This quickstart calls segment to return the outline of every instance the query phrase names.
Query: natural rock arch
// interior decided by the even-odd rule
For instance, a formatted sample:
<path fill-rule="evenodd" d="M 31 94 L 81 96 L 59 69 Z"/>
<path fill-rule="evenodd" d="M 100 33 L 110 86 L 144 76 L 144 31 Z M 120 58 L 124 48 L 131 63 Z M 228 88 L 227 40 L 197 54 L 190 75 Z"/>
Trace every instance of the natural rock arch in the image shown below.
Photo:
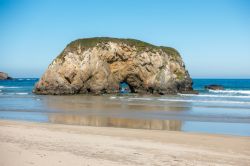
<path fill-rule="evenodd" d="M 179 54 L 175 49 L 167 47 L 158 47 L 141 41 L 129 39 L 103 38 L 90 38 L 77 40 L 69 44 L 63 51 L 50 65 L 45 73 L 36 85 L 34 92 L 38 94 L 75 94 L 92 93 L 96 94 L 107 93 L 119 93 L 119 82 L 127 82 L 134 93 L 146 93 L 173 94 L 179 92 L 185 92 L 192 91 L 192 81 Z"/>

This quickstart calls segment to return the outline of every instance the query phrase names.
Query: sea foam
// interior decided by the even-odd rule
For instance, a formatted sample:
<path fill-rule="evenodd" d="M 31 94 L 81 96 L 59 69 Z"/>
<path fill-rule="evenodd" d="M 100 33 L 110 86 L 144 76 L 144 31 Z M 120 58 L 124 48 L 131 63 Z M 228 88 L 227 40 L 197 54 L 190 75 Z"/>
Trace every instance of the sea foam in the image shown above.
<path fill-rule="evenodd" d="M 0 86 L 0 89 L 8 89 L 15 88 L 19 88 L 21 87 L 11 86 Z"/>
<path fill-rule="evenodd" d="M 247 102 L 243 101 L 233 101 L 217 100 L 200 100 L 184 99 L 170 99 L 165 98 L 161 99 L 157 99 L 160 101 L 173 102 L 184 102 L 199 103 L 216 103 L 231 104 L 250 104 L 250 102 L 246 101 Z"/>
<path fill-rule="evenodd" d="M 250 90 L 209 90 L 209 92 L 216 93 L 231 94 L 239 94 L 250 95 Z"/>
<path fill-rule="evenodd" d="M 250 98 L 250 96 L 248 96 L 246 95 L 247 96 L 239 95 L 235 96 L 234 94 L 234 96 L 230 95 L 226 95 L 222 94 L 218 95 L 214 94 L 177 94 L 181 96 L 196 97 L 201 97 L 216 98 Z"/>
<path fill-rule="evenodd" d="M 28 95 L 30 93 L 22 92 L 18 92 L 20 93 L 16 93 L 14 94 L 21 95 Z"/>

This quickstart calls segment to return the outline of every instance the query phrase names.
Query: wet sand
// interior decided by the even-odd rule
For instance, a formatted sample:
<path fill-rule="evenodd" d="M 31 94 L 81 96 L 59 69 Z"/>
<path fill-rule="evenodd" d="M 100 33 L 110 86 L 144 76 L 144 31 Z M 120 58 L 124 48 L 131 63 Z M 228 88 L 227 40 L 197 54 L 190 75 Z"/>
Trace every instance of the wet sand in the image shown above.
<path fill-rule="evenodd" d="M 246 136 L 250 136 L 250 105 L 232 105 L 217 103 L 195 102 L 197 103 L 165 101 L 166 100 L 175 100 L 184 99 L 191 100 L 190 97 L 176 96 L 142 96 L 138 95 L 130 96 L 114 96 L 110 95 L 96 96 L 87 95 L 65 96 L 46 96 L 30 95 L 18 97 L 16 96 L 9 96 L 0 96 L 0 119 L 7 119 L 31 121 L 37 122 L 56 123 L 74 125 L 84 125 L 100 127 L 117 127 L 141 129 L 151 129 L 177 131 L 192 132 L 198 132 L 216 134 L 226 134 Z"/>
<path fill-rule="evenodd" d="M 62 165 L 150 165 L 250 165 L 250 137 L 217 135 L 204 134 L 186 133 L 175 131 L 149 130 L 137 129 L 102 127 L 79 126 L 58 124 L 41 123 L 14 121 L 4 120 L 0 120 L 0 166 L 33 165 L 37 166 L 44 165 L 49 165 L 53 166 Z"/>

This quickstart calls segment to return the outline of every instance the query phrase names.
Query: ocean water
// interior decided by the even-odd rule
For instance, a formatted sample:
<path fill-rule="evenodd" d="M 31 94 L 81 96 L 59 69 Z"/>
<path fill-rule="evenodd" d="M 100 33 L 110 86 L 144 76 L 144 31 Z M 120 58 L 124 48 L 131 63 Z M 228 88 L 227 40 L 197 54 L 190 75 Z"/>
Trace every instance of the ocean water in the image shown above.
<path fill-rule="evenodd" d="M 89 95 L 53 96 L 36 95 L 31 92 L 38 78 L 18 78 L 13 80 L 0 81 L 0 119 L 8 119 L 32 121 L 43 122 L 93 126 L 118 127 L 177 131 L 205 133 L 222 134 L 246 136 L 250 136 L 250 79 L 194 79 L 194 89 L 199 91 L 198 95 L 189 94 L 167 95 L 163 96 L 141 95 L 136 94 L 106 95 L 97 96 Z M 225 90 L 205 90 L 204 85 L 217 84 L 225 86 Z"/>

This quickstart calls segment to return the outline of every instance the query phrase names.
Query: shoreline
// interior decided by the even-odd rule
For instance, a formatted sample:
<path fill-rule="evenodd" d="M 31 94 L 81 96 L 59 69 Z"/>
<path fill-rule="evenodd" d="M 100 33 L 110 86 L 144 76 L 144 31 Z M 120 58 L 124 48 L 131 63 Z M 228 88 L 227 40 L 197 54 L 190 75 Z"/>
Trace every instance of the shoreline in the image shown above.
<path fill-rule="evenodd" d="M 10 166 L 15 165 L 69 165 L 133 165 L 250 165 L 250 137 L 208 134 L 188 133 L 173 131 L 150 130 L 106 127 L 78 126 L 59 124 L 42 123 L 7 120 L 0 120 L 0 165 L 6 165 Z"/>

